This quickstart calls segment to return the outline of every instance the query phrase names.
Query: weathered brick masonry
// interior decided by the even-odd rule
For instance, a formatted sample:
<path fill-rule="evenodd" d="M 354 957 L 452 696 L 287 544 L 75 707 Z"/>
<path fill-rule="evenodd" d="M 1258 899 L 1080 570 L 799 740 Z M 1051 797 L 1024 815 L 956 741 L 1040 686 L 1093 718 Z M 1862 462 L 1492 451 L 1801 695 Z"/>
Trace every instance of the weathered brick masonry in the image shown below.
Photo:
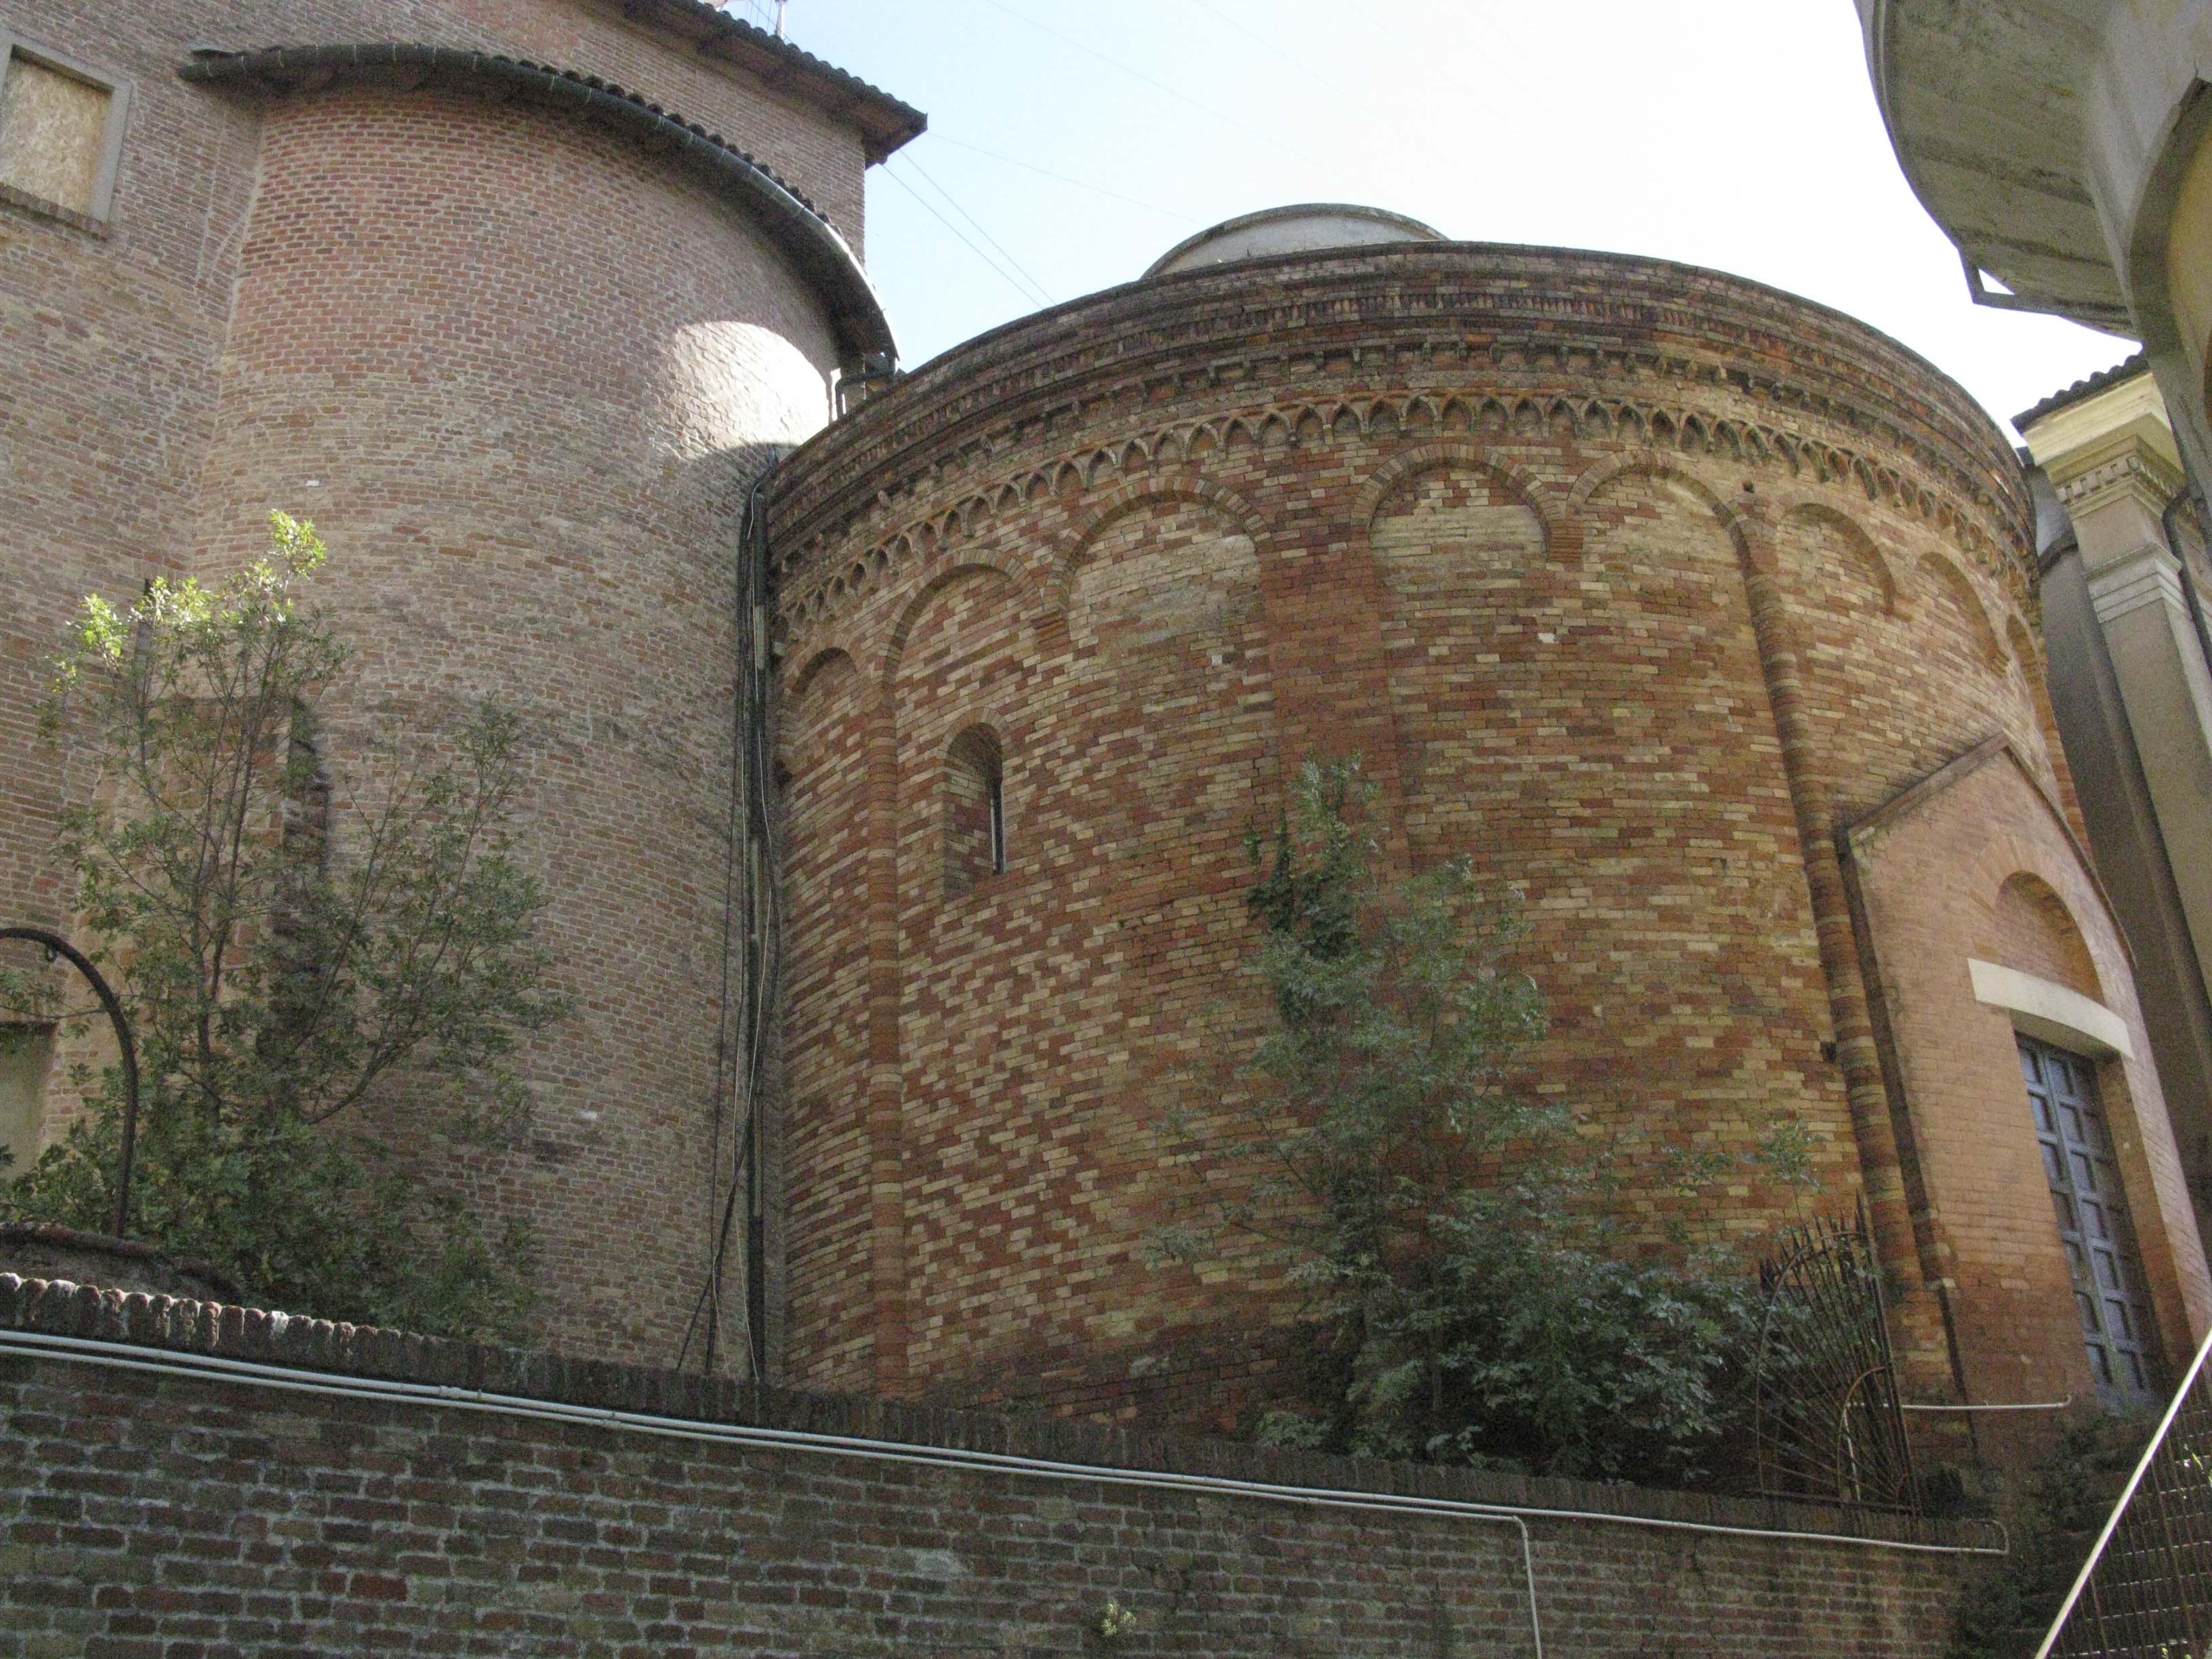
<path fill-rule="evenodd" d="M 1137 1616 L 1118 1653 L 1234 1659 L 1530 1654 L 1530 1570 L 1547 1656 L 1690 1653 L 1715 1659 L 1935 1659 L 1965 1556 L 1876 1547 L 1869 1539 L 1987 1547 L 1986 1530 L 1892 1524 L 1806 1507 L 1743 1504 L 1315 1456 L 737 1387 L 672 1373 L 529 1355 L 0 1276 L 0 1655 L 80 1654 L 95 1659 L 199 1652 L 592 1655 L 718 1652 L 808 1659 L 921 1654 L 1062 1655 L 1104 1650 L 1085 1634 L 1113 1601 Z M 1788 1540 L 1532 1516 L 1526 1564 L 1516 1526 L 1463 1515 L 1407 1514 L 896 1460 L 935 1450 L 1317 1488 L 1365 1488 L 1416 1499 L 1601 1513 L 1845 1537 Z M 469 1408 L 455 1400 L 369 1398 L 287 1387 L 385 1380 L 509 1397 L 507 1403 L 678 1419 L 673 1434 Z M 686 1437 L 689 1425 L 729 1425 L 866 1439 L 885 1457 Z M 85 1364 L 88 1357 L 158 1365 L 225 1359 L 283 1369 L 263 1378 Z M 31 1347 L 40 1335 L 109 1344 L 95 1353 Z"/>
<path fill-rule="evenodd" d="M 1863 1194 L 1902 1283 L 1908 1391 L 1923 1398 L 2053 1399 L 2088 1382 L 2006 1013 L 1972 1000 L 1970 957 L 2044 972 L 2087 949 L 2110 1007 L 2138 1025 L 2118 933 L 2075 840 L 2071 786 L 2045 708 L 2024 496 L 2009 451 L 1961 391 L 1893 342 L 1823 308 L 1714 273 L 1616 256 L 1419 242 L 1283 255 L 1150 279 L 1027 319 L 945 356 L 810 443 L 776 477 L 791 974 L 785 1350 L 793 1381 L 961 1401 L 1018 1395 L 1103 1414 L 1230 1414 L 1294 1304 L 1249 1272 L 1154 1272 L 1139 1247 L 1164 1217 L 1161 1115 L 1218 1110 L 1219 1060 L 1255 1030 L 1242 836 L 1271 821 L 1289 771 L 1308 757 L 1363 756 L 1400 861 L 1464 854 L 1525 902 L 1555 1026 L 1533 1066 L 1535 1084 L 1638 1143 L 1742 1150 L 1778 1115 L 1809 1129 L 1828 1207 Z M 2212 1307 L 2154 1075 L 2129 1060 L 2106 1079 L 2168 1352 L 2180 1353 Z M 1006 872 L 958 881 L 951 758 L 980 726 L 1003 755 Z M 1753 1237 L 1789 1213 L 1789 1195 L 1750 1180 L 1685 1220 L 1707 1236 Z M 1905 792 L 1990 739 L 2011 758 L 1972 781 Z M 1998 896 L 2017 874 L 2051 901 L 2001 927 Z M 1913 828 L 1837 840 L 1887 805 Z M 1677 1200 L 1637 1194 L 1655 1230 Z"/>
<path fill-rule="evenodd" d="M 1261 1388 L 1295 1304 L 1250 1263 L 1170 1275 L 1137 1260 L 1168 1198 L 1157 1127 L 1170 1104 L 1219 1111 L 1218 1062 L 1254 1033 L 1242 842 L 1305 757 L 1358 752 L 1382 790 L 1393 860 L 1467 854 L 1525 902 L 1555 1023 L 1535 1083 L 1637 1144 L 1741 1150 L 1778 1118 L 1808 1127 L 1831 1208 L 1863 1194 L 1899 1280 L 1909 1393 L 1989 1402 L 2086 1393 L 2088 1374 L 2003 1010 L 1975 992 L 1971 960 L 2096 1003 L 2130 1042 L 2096 1054 L 2163 1351 L 2178 1355 L 2212 1315 L 2211 1291 L 2135 1004 L 2125 947 L 2075 839 L 2077 814 L 2044 697 L 2025 501 L 2010 453 L 1960 390 L 1894 343 L 1824 309 L 1717 275 L 1632 258 L 1429 243 L 1258 259 L 1151 280 L 1043 313 L 952 352 L 800 448 L 775 487 L 787 938 L 775 1356 L 793 1382 L 961 1402 L 1016 1395 L 1093 1414 L 1220 1421 Z M 155 571 L 218 571 L 255 551 L 270 507 L 313 516 L 337 553 L 329 585 L 360 671 L 330 729 L 341 768 L 381 721 L 415 724 L 489 694 L 520 708 L 534 748 L 518 849 L 553 893 L 548 933 L 580 1012 L 528 1057 L 538 1109 L 528 1144 L 490 1159 L 418 1143 L 425 1173 L 538 1230 L 556 1345 L 605 1357 L 672 1356 L 706 1268 L 724 963 L 738 515 L 762 461 L 829 421 L 831 380 L 890 341 L 858 262 L 863 168 L 919 128 L 915 112 L 690 0 L 0 1 L 0 24 L 133 90 L 112 211 L 104 223 L 0 203 L 0 894 L 10 918 L 66 922 L 53 832 L 71 780 L 29 732 L 44 659 L 84 592 L 125 597 Z M 1790 1211 L 1789 1194 L 1750 1181 L 1686 1218 L 1660 1190 L 1634 1195 L 1647 1224 L 1750 1239 Z M 1002 787 L 1006 869 L 981 845 Z"/>
<path fill-rule="evenodd" d="M 517 849 L 552 894 L 547 937 L 579 1012 L 527 1058 L 538 1109 L 527 1144 L 490 1160 L 423 1152 L 428 1175 L 460 1183 L 486 1212 L 527 1216 L 542 1243 L 558 1340 L 596 1352 L 672 1358 L 705 1269 L 725 884 L 737 521 L 746 487 L 765 458 L 828 420 L 832 375 L 889 340 L 858 265 L 864 166 L 920 125 L 914 112 L 690 0 L 247 0 L 228 4 L 0 0 L 0 25 L 132 90 L 112 216 L 100 227 L 0 204 L 0 915 L 67 925 L 52 847 L 66 771 L 32 736 L 30 718 L 64 624 L 88 591 L 126 600 L 155 572 L 216 571 L 263 550 L 270 507 L 313 518 L 334 553 L 325 590 L 356 661 L 329 731 L 337 768 L 356 764 L 374 725 L 410 726 L 492 696 L 521 713 L 531 757 Z M 70 1107 L 58 1067 L 48 1136 Z"/>

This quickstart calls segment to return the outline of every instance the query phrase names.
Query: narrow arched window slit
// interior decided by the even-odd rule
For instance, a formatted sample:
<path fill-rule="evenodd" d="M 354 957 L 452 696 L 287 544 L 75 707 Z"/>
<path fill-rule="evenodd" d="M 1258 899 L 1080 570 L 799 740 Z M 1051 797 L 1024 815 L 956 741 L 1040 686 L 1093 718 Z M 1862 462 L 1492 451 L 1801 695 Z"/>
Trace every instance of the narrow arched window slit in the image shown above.
<path fill-rule="evenodd" d="M 945 775 L 945 886 L 948 896 L 968 891 L 979 883 L 1006 872 L 1008 866 L 1008 836 L 1002 747 L 999 737 L 989 726 L 979 724 L 963 729 L 947 750 Z"/>

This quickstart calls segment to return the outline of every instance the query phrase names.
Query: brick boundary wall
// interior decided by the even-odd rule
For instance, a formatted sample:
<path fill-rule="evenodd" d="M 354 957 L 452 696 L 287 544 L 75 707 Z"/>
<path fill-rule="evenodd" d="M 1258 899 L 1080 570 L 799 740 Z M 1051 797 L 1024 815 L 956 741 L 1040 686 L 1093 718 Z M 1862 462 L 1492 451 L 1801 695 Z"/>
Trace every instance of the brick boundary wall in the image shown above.
<path fill-rule="evenodd" d="M 1348 1460 L 1084 1425 L 745 1388 L 724 1379 L 411 1336 L 230 1307 L 0 1274 L 0 1655 L 208 1652 L 1034 1656 L 1095 1651 L 1249 1656 L 1531 1654 L 1527 1545 L 1547 1655 L 1938 1656 L 1953 1595 L 1980 1532 L 1819 1509 Z M 1186 1487 L 1177 1479 L 1330 1490 L 1332 1500 Z M 1096 1634 L 1110 1601 L 1136 1614 L 1119 1642 Z M 1449 1513 L 1448 1504 L 1500 1506 L 1526 1518 Z M 1725 1528 L 1838 1535 L 1757 1538 Z M 1083 1468 L 1013 1469 L 1008 1458 Z"/>

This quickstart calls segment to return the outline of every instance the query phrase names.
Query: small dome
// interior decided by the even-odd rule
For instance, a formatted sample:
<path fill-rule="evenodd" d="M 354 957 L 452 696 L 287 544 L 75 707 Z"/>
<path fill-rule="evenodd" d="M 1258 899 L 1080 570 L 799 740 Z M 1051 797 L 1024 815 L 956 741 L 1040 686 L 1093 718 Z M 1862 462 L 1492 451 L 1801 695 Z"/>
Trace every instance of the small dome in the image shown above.
<path fill-rule="evenodd" d="M 1410 217 L 1372 207 L 1343 204 L 1302 204 L 1275 208 L 1235 217 L 1194 234 L 1170 249 L 1144 272 L 1146 278 L 1238 260 L 1303 252 L 1411 242 L 1438 242 L 1449 240 L 1433 228 Z"/>

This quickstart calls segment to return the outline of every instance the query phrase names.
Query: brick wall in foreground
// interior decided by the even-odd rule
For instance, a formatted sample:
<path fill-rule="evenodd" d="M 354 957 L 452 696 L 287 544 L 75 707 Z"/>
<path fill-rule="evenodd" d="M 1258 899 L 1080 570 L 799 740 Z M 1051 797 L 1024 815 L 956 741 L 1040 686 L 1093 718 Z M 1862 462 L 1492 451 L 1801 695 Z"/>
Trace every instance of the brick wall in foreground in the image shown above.
<path fill-rule="evenodd" d="M 951 1413 L 736 1385 L 0 1275 L 0 1655 L 228 1653 L 980 1655 L 1503 1656 L 1532 1652 L 1518 1531 L 1474 1517 L 1397 1514 L 752 1446 L 483 1411 L 433 1399 L 366 1399 L 273 1385 L 353 1377 L 431 1383 L 586 1407 L 1154 1471 L 1790 1529 L 1850 1528 L 1835 1513 L 1313 1457 L 1043 1421 Z M 1936 1656 L 1962 1558 L 1842 1540 L 1792 1541 L 1541 1517 L 1528 1522 L 1547 1655 Z M 118 1344 L 106 1357 L 201 1370 L 133 1370 L 84 1363 L 88 1349 L 30 1351 L 36 1334 Z M 1085 1633 L 1112 1601 L 1137 1616 L 1118 1645 Z M 209 1358 L 285 1366 L 272 1382 L 212 1375 Z"/>

